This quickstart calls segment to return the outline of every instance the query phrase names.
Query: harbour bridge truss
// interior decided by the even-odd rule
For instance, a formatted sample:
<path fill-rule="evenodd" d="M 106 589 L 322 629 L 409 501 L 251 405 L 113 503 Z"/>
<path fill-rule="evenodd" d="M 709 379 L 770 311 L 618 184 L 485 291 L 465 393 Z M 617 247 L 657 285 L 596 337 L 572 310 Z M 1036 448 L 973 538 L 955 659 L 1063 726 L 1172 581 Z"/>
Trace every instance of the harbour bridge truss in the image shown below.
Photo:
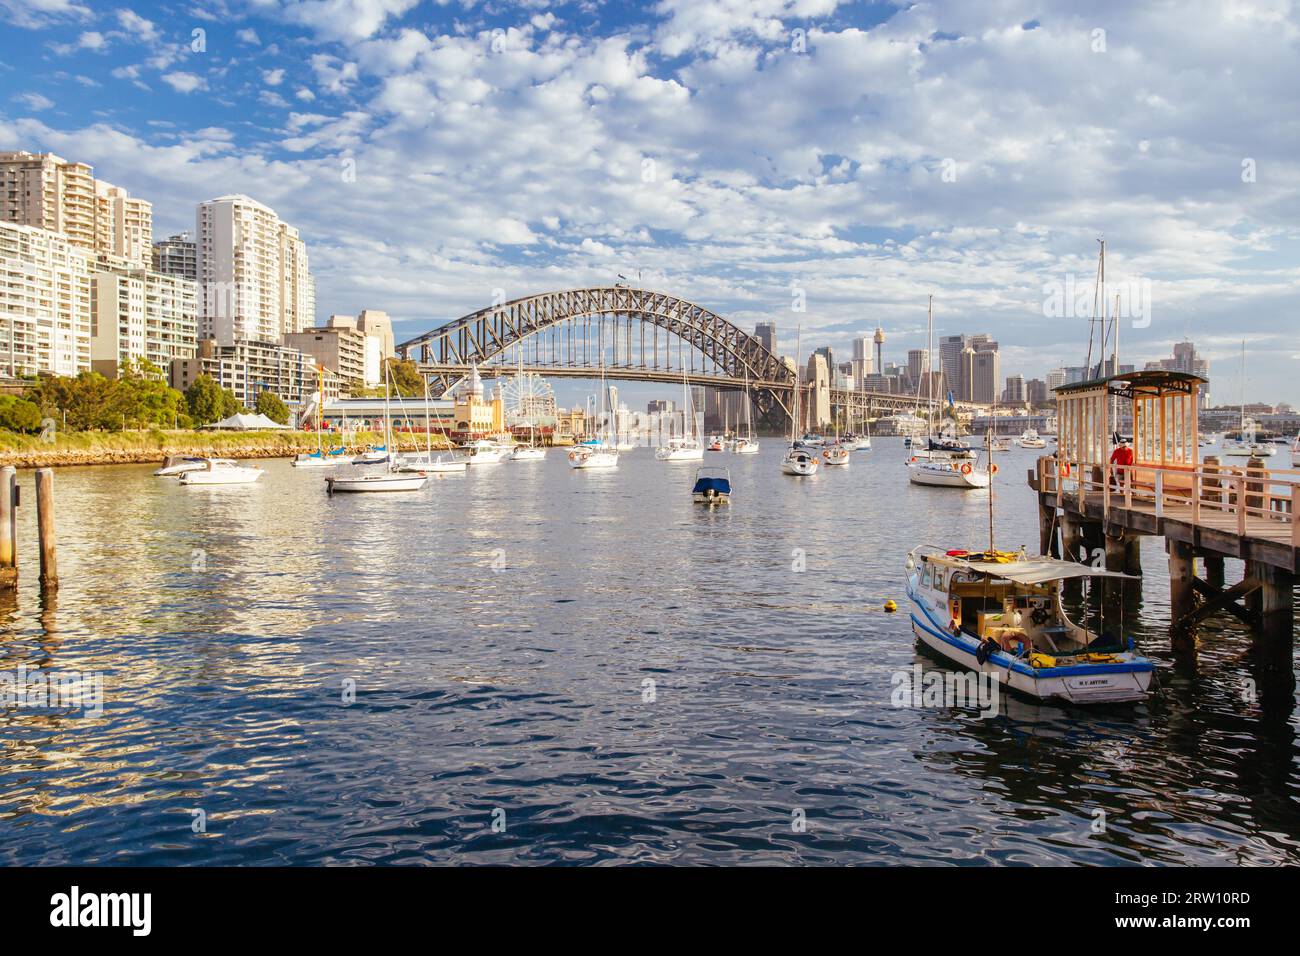
<path fill-rule="evenodd" d="M 446 323 L 395 347 L 398 357 L 415 361 L 434 388 L 442 394 L 475 367 L 485 376 L 511 375 L 521 370 L 549 377 L 596 378 L 603 370 L 608 379 L 681 383 L 729 389 L 749 388 L 759 420 L 771 428 L 784 429 L 789 424 L 796 381 L 795 371 L 754 336 L 716 313 L 681 298 L 656 291 L 617 285 L 540 293 L 489 306 Z M 916 397 L 831 389 L 830 403 L 852 418 L 915 408 Z"/>

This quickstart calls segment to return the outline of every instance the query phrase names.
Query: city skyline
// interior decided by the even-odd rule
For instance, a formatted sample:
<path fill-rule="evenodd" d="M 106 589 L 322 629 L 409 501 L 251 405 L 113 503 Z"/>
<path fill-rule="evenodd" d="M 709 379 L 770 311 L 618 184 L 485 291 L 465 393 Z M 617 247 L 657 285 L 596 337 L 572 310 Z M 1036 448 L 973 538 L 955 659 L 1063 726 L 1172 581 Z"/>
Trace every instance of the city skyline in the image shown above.
<path fill-rule="evenodd" d="M 508 296 L 633 278 L 712 308 L 746 329 L 774 320 L 781 353 L 794 355 L 794 326 L 804 326 L 804 357 L 823 344 L 850 357 L 853 338 L 886 329 L 885 359 L 902 365 L 925 340 L 925 296 L 935 292 L 935 335 L 987 333 L 1000 343 L 1001 374 L 1043 379 L 1051 368 L 1083 364 L 1089 318 L 1053 305 L 1057 288 L 1091 290 L 1098 237 L 1108 237 L 1108 276 L 1145 308 L 1124 323 L 1122 361 L 1142 366 L 1189 337 L 1217 371 L 1216 401 L 1237 393 L 1233 367 L 1243 336 L 1251 341 L 1246 401 L 1295 402 L 1289 285 L 1294 279 L 1296 168 L 1284 138 L 1256 145 L 1248 130 L 1278 106 L 1297 69 L 1274 25 L 1291 19 L 1243 6 L 1233 18 L 1207 5 L 1201 20 L 1220 18 L 1217 43 L 1252 54 L 1227 88 L 1243 102 L 1228 129 L 1198 122 L 1211 105 L 1182 103 L 1178 22 L 1122 7 L 1051 16 L 1017 3 L 992 13 L 943 4 L 906 10 L 838 3 L 725 5 L 664 3 L 651 12 L 561 4 L 543 13 L 392 2 L 358 4 L 220 3 L 198 12 L 145 3 L 98 12 L 75 4 L 2 4 L 12 95 L 0 111 L 0 147 L 57 152 L 153 206 L 155 240 L 194 228 L 194 206 L 213 197 L 244 192 L 299 228 L 318 280 L 316 322 L 374 307 L 390 312 L 398 341 L 489 303 L 498 289 Z M 1034 135 L 1005 115 L 984 134 L 933 97 L 939 84 L 998 98 L 983 74 L 997 66 L 1046 71 L 1032 102 Z M 1097 63 L 1107 64 L 1103 87 L 1065 113 L 1089 116 L 1106 148 L 1100 163 L 1059 110 L 1071 79 L 1092 74 Z M 782 90 L 861 88 L 827 96 L 827 115 L 816 120 L 781 115 Z M 742 98 L 773 101 L 771 129 L 735 128 L 726 115 Z M 873 124 L 855 117 L 867 95 L 881 101 Z M 928 82 L 894 85 L 890 75 L 907 67 Z M 1223 74 L 1215 58 L 1198 66 L 1207 83 Z M 691 157 L 707 142 L 712 165 L 696 168 Z M 1121 94 L 1141 74 L 1144 98 Z M 1124 109 L 1100 109 L 1108 94 Z M 1195 142 L 1195 163 L 1178 158 Z M 1139 34 L 1172 42 L 1137 44 Z"/>

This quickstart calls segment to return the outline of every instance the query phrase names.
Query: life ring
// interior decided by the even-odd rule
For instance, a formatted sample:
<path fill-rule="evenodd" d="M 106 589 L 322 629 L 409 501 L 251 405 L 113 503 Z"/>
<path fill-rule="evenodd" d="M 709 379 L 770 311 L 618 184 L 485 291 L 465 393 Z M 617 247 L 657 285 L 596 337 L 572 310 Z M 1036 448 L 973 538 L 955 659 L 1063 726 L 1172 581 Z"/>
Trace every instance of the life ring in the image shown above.
<path fill-rule="evenodd" d="M 999 466 L 995 463 L 990 465 L 990 473 L 994 475 L 998 473 Z"/>
<path fill-rule="evenodd" d="M 1071 466 L 1069 462 L 1063 462 L 1061 466 L 1061 473 L 1062 477 L 1069 478 L 1071 474 Z"/>
<path fill-rule="evenodd" d="M 823 454 L 823 458 L 829 461 L 830 457 L 830 453 L 829 450 L 824 450 L 822 454 Z"/>
<path fill-rule="evenodd" d="M 570 452 L 568 456 L 569 460 L 572 461 L 576 460 L 577 456 L 577 452 Z"/>
<path fill-rule="evenodd" d="M 960 470 L 963 475 L 968 475 L 972 472 L 972 468 L 968 461 L 962 465 Z"/>

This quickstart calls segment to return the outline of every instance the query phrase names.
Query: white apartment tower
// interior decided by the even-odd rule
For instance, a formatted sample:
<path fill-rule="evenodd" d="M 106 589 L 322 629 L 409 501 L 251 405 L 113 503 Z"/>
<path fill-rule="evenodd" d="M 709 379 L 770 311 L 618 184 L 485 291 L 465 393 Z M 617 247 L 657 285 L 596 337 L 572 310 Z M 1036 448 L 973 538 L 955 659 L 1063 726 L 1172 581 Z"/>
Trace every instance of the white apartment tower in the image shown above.
<path fill-rule="evenodd" d="M 196 216 L 196 249 L 199 290 L 199 337 L 215 339 L 222 346 L 244 341 L 279 343 L 283 335 L 314 327 L 314 291 L 305 244 L 295 229 L 282 222 L 272 209 L 244 195 L 227 195 L 199 204 Z"/>
<path fill-rule="evenodd" d="M 54 154 L 19 151 L 0 151 L 0 220 L 62 233 L 70 244 L 99 256 L 121 260 L 129 267 L 146 267 L 149 263 L 152 244 L 152 207 L 149 202 L 131 197 L 126 190 L 94 177 L 92 167 L 84 163 L 69 162 Z"/>
<path fill-rule="evenodd" d="M 69 377 L 90 369 L 92 318 L 91 294 L 92 254 L 73 244 L 66 235 L 31 226 L 0 222 L 0 372 L 12 378 L 46 372 Z"/>

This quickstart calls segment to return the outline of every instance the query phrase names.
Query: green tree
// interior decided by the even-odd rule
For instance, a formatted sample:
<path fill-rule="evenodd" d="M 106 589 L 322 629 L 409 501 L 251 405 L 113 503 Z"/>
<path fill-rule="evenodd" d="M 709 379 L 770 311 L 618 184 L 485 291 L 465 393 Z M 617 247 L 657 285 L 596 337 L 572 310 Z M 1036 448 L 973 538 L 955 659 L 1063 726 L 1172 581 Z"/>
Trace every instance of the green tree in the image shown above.
<path fill-rule="evenodd" d="M 165 383 L 160 368 L 145 360 L 138 360 L 127 365 L 115 385 L 113 397 L 113 409 L 118 421 L 133 427 L 162 426 L 169 427 L 180 417 L 185 399 L 182 394 Z"/>
<path fill-rule="evenodd" d="M 391 358 L 385 360 L 386 380 L 392 381 L 396 394 L 406 397 L 422 396 L 424 391 L 424 379 L 414 361 Z"/>
<path fill-rule="evenodd" d="M 208 375 L 199 375 L 184 395 L 190 418 L 198 425 L 210 424 L 241 411 L 242 407 L 231 391 L 223 388 Z"/>
<path fill-rule="evenodd" d="M 264 389 L 258 394 L 255 406 L 255 411 L 280 424 L 289 424 L 290 410 L 281 398 L 273 392 Z"/>
<path fill-rule="evenodd" d="M 0 395 L 0 427 L 12 431 L 30 433 L 38 431 L 43 417 L 40 409 L 35 403 L 19 397 L 10 395 Z"/>

